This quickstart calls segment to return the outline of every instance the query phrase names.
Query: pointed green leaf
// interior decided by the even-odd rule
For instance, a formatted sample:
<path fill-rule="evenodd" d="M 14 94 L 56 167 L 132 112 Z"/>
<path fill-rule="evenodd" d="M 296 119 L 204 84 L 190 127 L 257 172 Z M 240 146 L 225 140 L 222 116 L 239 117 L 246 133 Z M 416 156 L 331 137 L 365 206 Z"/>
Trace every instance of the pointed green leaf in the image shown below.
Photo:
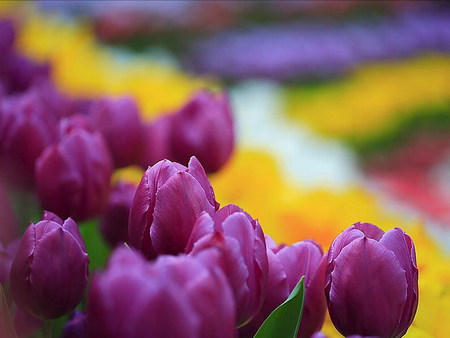
<path fill-rule="evenodd" d="M 273 337 L 284 338 L 295 338 L 297 335 L 302 315 L 305 294 L 304 287 L 304 277 L 301 278 L 287 299 L 272 312 L 266 319 L 258 330 L 254 337 L 255 338 L 269 338 Z"/>

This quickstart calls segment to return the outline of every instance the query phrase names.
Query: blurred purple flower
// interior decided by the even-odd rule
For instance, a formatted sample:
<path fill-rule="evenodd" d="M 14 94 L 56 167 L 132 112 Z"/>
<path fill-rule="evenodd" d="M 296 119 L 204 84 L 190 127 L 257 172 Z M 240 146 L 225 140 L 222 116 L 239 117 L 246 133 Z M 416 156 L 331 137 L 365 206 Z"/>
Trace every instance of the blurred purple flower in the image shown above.
<path fill-rule="evenodd" d="M 227 96 L 223 94 L 216 94 L 206 91 L 200 91 L 182 108 L 172 116 L 171 147 L 173 160 L 186 165 L 191 156 L 196 156 L 202 164 L 207 172 L 216 172 L 225 164 L 230 157 L 234 147 L 234 136 L 233 119 L 230 104 Z"/>
<path fill-rule="evenodd" d="M 101 135 L 97 132 L 90 132 L 81 126 L 77 124 L 65 126 L 59 143 L 47 147 L 37 161 L 36 170 L 36 181 L 38 195 L 44 209 L 54 212 L 63 217 L 72 217 L 78 221 L 85 220 L 98 215 L 106 205 L 110 187 L 110 180 L 112 172 L 112 161 L 108 150 Z"/>
<path fill-rule="evenodd" d="M 114 187 L 110 194 L 108 203 L 101 220 L 100 229 L 107 242 L 113 247 L 119 244 L 123 244 L 124 242 L 128 242 L 128 221 L 132 202 L 137 188 L 135 184 L 124 182 L 118 182 Z"/>
<path fill-rule="evenodd" d="M 89 337 L 119 338 L 124 337 L 169 337 L 174 338 L 205 337 L 234 337 L 234 317 L 235 307 L 231 291 L 220 269 L 210 270 L 194 258 L 181 255 L 177 256 L 162 256 L 153 263 L 148 263 L 138 254 L 122 247 L 115 250 L 104 272 L 94 276 L 89 292 L 88 309 L 87 309 Z"/>
<path fill-rule="evenodd" d="M 117 99 L 103 98 L 92 104 L 90 108 L 90 117 L 94 125 L 102 134 L 111 152 L 115 167 L 117 168 L 137 164 L 141 149 L 143 128 L 138 108 L 134 100 L 128 97 L 125 97 Z"/>

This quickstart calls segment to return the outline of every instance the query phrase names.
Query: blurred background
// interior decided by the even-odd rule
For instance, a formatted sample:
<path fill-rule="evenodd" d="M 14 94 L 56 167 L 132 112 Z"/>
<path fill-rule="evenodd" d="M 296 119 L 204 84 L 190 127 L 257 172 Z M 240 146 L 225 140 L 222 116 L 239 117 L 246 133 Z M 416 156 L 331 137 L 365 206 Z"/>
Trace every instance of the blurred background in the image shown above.
<path fill-rule="evenodd" d="M 13 20 L 17 30 L 16 49 L 31 59 L 50 68 L 51 76 L 61 91 L 68 95 L 87 100 L 98 97 L 131 95 L 136 99 L 145 119 L 149 121 L 180 108 L 200 88 L 225 89 L 231 97 L 236 128 L 237 145 L 231 160 L 218 172 L 209 176 L 221 204 L 236 203 L 260 220 L 263 230 L 279 242 L 291 243 L 307 238 L 315 239 L 326 249 L 337 234 L 356 221 L 372 222 L 385 229 L 400 226 L 414 238 L 418 254 L 421 296 L 417 318 L 407 336 L 414 337 L 445 337 L 450 331 L 448 316 L 450 308 L 450 7 L 446 2 L 422 1 L 191 1 L 72 1 L 0 2 L 0 16 Z M 135 168 L 126 168 L 116 172 L 116 178 L 138 180 L 142 172 Z M 330 336 L 338 335 L 328 323 L 323 331 Z"/>

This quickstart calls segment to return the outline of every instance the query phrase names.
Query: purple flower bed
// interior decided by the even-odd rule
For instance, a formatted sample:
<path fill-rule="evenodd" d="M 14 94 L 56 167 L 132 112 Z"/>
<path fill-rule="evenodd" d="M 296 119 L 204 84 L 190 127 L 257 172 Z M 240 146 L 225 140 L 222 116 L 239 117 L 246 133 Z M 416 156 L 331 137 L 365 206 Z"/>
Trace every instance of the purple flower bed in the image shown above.
<path fill-rule="evenodd" d="M 185 62 L 191 70 L 200 73 L 214 74 L 230 78 L 267 77 L 281 79 L 326 77 L 344 73 L 358 65 L 370 61 L 400 58 L 426 52 L 450 53 L 450 11 L 443 9 L 439 12 L 407 13 L 370 23 L 320 24 L 304 23 L 253 27 L 243 30 L 236 30 L 217 35 L 199 42 L 190 50 Z"/>

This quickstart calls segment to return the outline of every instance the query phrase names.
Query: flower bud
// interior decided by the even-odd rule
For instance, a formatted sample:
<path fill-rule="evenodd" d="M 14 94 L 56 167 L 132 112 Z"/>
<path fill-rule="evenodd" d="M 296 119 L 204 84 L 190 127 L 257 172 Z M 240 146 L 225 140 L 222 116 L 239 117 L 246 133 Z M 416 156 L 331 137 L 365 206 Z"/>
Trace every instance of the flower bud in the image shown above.
<path fill-rule="evenodd" d="M 93 103 L 90 109 L 90 117 L 93 123 L 103 136 L 111 152 L 114 164 L 116 168 L 132 165 L 137 163 L 141 145 L 143 128 L 139 115 L 138 107 L 132 98 L 125 97 L 118 99 L 113 99 L 105 98 Z"/>
<path fill-rule="evenodd" d="M 112 172 L 112 165 L 110 155 L 100 134 L 96 132 L 90 132 L 76 126 L 72 128 L 67 127 L 59 143 L 49 146 L 38 159 L 36 167 L 36 180 L 38 196 L 43 207 L 63 217 L 72 217 L 79 221 L 94 217 L 102 211 L 107 201 L 110 187 L 110 180 Z"/>
<path fill-rule="evenodd" d="M 75 311 L 71 317 L 66 323 L 62 334 L 62 338 L 83 338 L 87 337 L 87 320 L 86 316 L 83 312 L 79 311 Z"/>
<path fill-rule="evenodd" d="M 153 165 L 159 161 L 165 159 L 171 159 L 172 157 L 170 147 L 170 136 L 172 123 L 171 122 L 171 115 L 164 115 L 152 122 L 144 124 L 143 131 L 143 135 L 141 151 L 139 158 L 139 163 L 142 167 L 146 168 Z"/>
<path fill-rule="evenodd" d="M 298 337 L 310 337 L 321 329 L 324 321 L 326 310 L 326 301 L 323 289 L 325 274 L 325 268 L 326 260 L 322 250 L 318 244 L 311 240 L 306 240 L 293 244 L 289 246 L 283 245 L 276 246 L 272 239 L 266 235 L 267 252 L 268 260 L 268 283 L 266 296 L 262 308 L 256 317 L 246 326 L 242 328 L 243 336 L 253 336 L 264 321 L 276 307 L 285 301 L 295 287 L 302 276 L 305 276 L 305 298 L 301 323 L 299 328 Z"/>
<path fill-rule="evenodd" d="M 203 165 L 207 172 L 216 172 L 223 166 L 230 157 L 234 147 L 234 138 L 233 121 L 230 104 L 227 96 L 223 94 L 217 95 L 207 91 L 201 91 L 179 111 L 172 116 L 172 138 L 171 143 L 172 155 L 174 160 L 183 164 L 187 163 L 191 156 L 196 156 Z"/>
<path fill-rule="evenodd" d="M 136 185 L 125 182 L 118 182 L 111 192 L 107 206 L 101 220 L 100 229 L 107 242 L 113 247 L 119 244 L 123 244 L 124 242 L 128 242 L 128 222 L 131 205 L 136 191 Z"/>
<path fill-rule="evenodd" d="M 176 256 L 162 256 L 153 263 L 148 263 L 140 255 L 122 247 L 115 250 L 105 271 L 94 276 L 89 292 L 87 316 L 88 316 L 88 337 L 151 337 L 155 338 L 164 337 L 182 338 L 197 337 L 234 337 L 234 304 L 231 291 L 222 272 L 218 269 L 211 271 L 195 258 L 182 255 Z"/>
<path fill-rule="evenodd" d="M 88 277 L 88 256 L 80 233 L 77 224 L 70 218 L 63 222 L 56 216 L 48 212 L 41 221 L 36 224 L 31 223 L 23 235 L 20 245 L 11 267 L 10 286 L 14 300 L 18 307 L 42 319 L 55 319 L 70 312 L 79 304 L 84 292 Z"/>
<path fill-rule="evenodd" d="M 212 215 L 218 208 L 211 185 L 199 161 L 194 157 L 190 159 L 188 168 L 179 164 L 164 160 L 147 169 L 137 189 L 131 206 L 129 222 L 129 243 L 139 249 L 148 257 L 155 257 L 159 254 L 176 254 L 184 252 L 194 225 L 201 213 L 205 211 Z"/>
<path fill-rule="evenodd" d="M 28 92 L 23 95 L 12 97 L 2 101 L 0 108 L 0 153 L 2 161 L 7 165 L 6 170 L 9 170 L 7 180 L 19 181 L 28 184 L 32 184 L 34 176 L 35 164 L 37 159 L 48 145 L 56 141 L 57 135 L 57 118 L 45 110 L 41 100 L 35 92 Z"/>
<path fill-rule="evenodd" d="M 209 266 L 219 265 L 223 270 L 232 288 L 237 307 L 237 322 L 239 326 L 245 325 L 257 314 L 263 302 L 266 291 L 268 269 L 268 265 L 264 235 L 258 222 L 252 219 L 251 216 L 235 205 L 228 205 L 217 212 L 213 219 L 208 213 L 202 214 L 197 221 L 187 248 L 192 247 L 191 255 L 198 256 L 206 249 L 214 249 L 218 251 L 218 262 L 211 261 L 209 257 L 206 258 Z M 198 241 L 192 237 L 198 237 Z"/>
<path fill-rule="evenodd" d="M 356 335 L 365 336 L 398 337 L 405 334 L 412 322 L 417 309 L 418 299 L 418 273 L 414 245 L 410 237 L 399 228 L 392 229 L 385 233 L 377 227 L 369 223 L 356 223 L 339 235 L 333 242 L 328 254 L 325 290 L 330 316 L 335 326 L 341 334 L 347 336 Z"/>

